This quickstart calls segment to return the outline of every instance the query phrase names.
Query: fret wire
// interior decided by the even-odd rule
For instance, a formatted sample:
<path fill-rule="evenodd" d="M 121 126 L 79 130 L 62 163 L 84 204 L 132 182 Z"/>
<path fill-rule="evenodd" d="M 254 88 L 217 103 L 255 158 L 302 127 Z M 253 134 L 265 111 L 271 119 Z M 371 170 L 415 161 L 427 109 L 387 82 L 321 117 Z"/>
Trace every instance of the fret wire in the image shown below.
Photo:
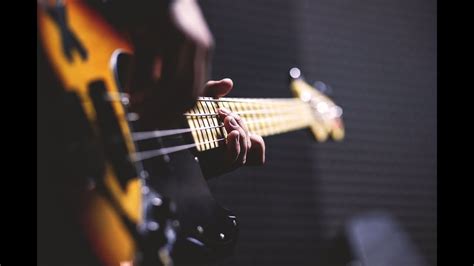
<path fill-rule="evenodd" d="M 244 111 L 243 108 L 243 102 L 236 102 L 235 104 L 237 109 L 237 113 L 240 112 Z"/>
<path fill-rule="evenodd" d="M 288 125 L 286 117 L 284 114 L 283 117 L 271 118 L 270 121 L 271 127 L 271 131 L 278 133 L 279 133 L 280 129 L 280 124 L 286 122 Z M 276 110 L 283 109 L 284 105 L 279 103 L 280 104 L 276 104 L 273 108 L 276 108 Z"/>
<path fill-rule="evenodd" d="M 207 108 L 206 102 L 201 102 L 200 106 L 203 112 L 205 113 L 210 112 Z M 211 131 L 207 130 L 206 129 L 206 133 L 208 136 L 208 140 L 210 140 L 214 139 L 214 137 Z M 201 117 L 201 119 L 206 126 L 209 126 L 210 124 L 210 123 L 209 119 L 202 119 Z M 213 148 L 213 143 L 209 143 L 209 148 Z"/>
<path fill-rule="evenodd" d="M 207 131 L 204 131 L 203 133 L 203 137 L 205 141 L 205 143 L 203 145 L 204 147 L 202 148 L 206 149 L 210 148 L 210 145 L 206 142 L 209 141 L 210 140 L 209 135 Z M 203 112 L 202 107 L 202 103 L 198 103 L 196 107 L 197 107 L 198 114 Z M 201 119 L 197 119 L 199 124 L 202 126 L 202 125 L 207 126 L 207 124 L 205 120 Z"/>
<path fill-rule="evenodd" d="M 221 104 L 222 104 L 223 108 L 224 107 L 232 112 L 233 111 L 229 103 L 230 102 L 217 102 Z"/>
<path fill-rule="evenodd" d="M 232 104 L 234 104 L 236 112 L 238 112 L 242 111 L 241 106 L 241 102 L 235 102 Z"/>
<path fill-rule="evenodd" d="M 243 103 L 242 106 L 243 106 L 243 110 L 239 114 L 245 122 L 247 120 L 252 120 L 254 116 L 254 115 L 252 112 L 256 111 L 254 110 L 257 106 L 255 104 L 249 103 Z M 250 124 L 248 125 L 246 124 L 250 132 L 255 132 L 258 126 L 258 124 Z"/>
<path fill-rule="evenodd" d="M 245 122 L 255 120 L 255 111 L 259 106 L 259 104 L 251 103 L 242 103 L 243 109 L 239 114 Z M 253 124 L 247 124 L 246 122 L 246 124 L 248 128 L 251 133 L 256 132 L 258 132 L 259 123 Z"/>
<path fill-rule="evenodd" d="M 265 119 L 265 118 L 270 116 L 270 112 L 271 113 L 274 111 L 270 108 L 272 107 L 268 104 L 266 105 L 265 106 L 266 110 L 269 110 L 269 112 L 263 113 L 259 113 L 257 121 L 258 120 L 260 120 Z M 260 131 L 262 135 L 268 135 L 268 130 L 269 130 L 268 126 L 267 126 L 263 123 L 257 123 L 261 129 Z"/>
<path fill-rule="evenodd" d="M 205 142 L 206 144 L 208 140 L 206 135 L 207 135 L 205 131 L 200 131 L 200 136 L 202 140 L 201 142 L 202 143 L 197 146 L 200 150 L 206 150 Z M 204 124 L 200 119 L 196 118 L 194 118 L 195 123 L 200 127 L 203 127 L 204 125 Z M 199 107 L 199 103 L 194 110 L 194 112 L 199 113 L 200 113 Z"/>
<path fill-rule="evenodd" d="M 206 102 L 207 110 L 208 108 L 209 112 L 216 112 L 216 111 L 212 109 L 212 104 L 214 103 L 210 102 Z M 212 129 L 209 131 L 211 131 L 213 138 L 213 139 L 217 139 L 218 138 L 216 130 Z M 215 122 L 216 118 L 214 118 L 210 117 L 212 118 L 208 119 L 210 124 L 213 125 L 217 124 Z"/>
<path fill-rule="evenodd" d="M 266 106 L 270 111 L 269 113 L 263 114 L 263 118 L 258 120 L 258 122 L 263 128 L 263 133 L 266 135 L 271 134 L 272 130 L 272 126 L 269 120 L 270 118 L 271 120 L 271 113 L 275 112 L 274 111 L 274 109 L 273 109 L 276 104 L 276 102 L 273 102 L 273 103 Z"/>
<path fill-rule="evenodd" d="M 254 108 L 255 112 L 251 114 L 251 118 L 252 120 L 256 120 L 260 119 L 260 116 L 263 111 L 262 106 L 260 105 L 255 105 Z M 261 124 L 257 124 L 256 126 L 256 130 L 257 132 L 261 132 L 262 130 L 262 126 Z M 242 114 L 245 116 L 246 116 L 246 114 Z"/>
<path fill-rule="evenodd" d="M 215 110 L 212 110 L 213 106 L 214 103 L 210 102 L 206 102 L 206 106 L 210 113 L 211 112 L 218 112 L 214 109 Z M 210 129 L 211 133 L 211 135 L 213 136 L 213 140 L 214 139 L 220 138 L 218 136 L 217 130 L 215 129 Z M 212 118 L 208 120 L 211 125 L 217 125 L 217 118 Z M 212 144 L 215 145 L 215 143 Z"/>
<path fill-rule="evenodd" d="M 262 119 L 259 119 L 263 122 L 260 122 L 260 123 L 263 128 L 263 133 L 266 135 L 268 135 L 272 133 L 272 130 L 271 123 L 267 120 L 271 119 L 271 113 L 275 112 L 274 111 L 273 107 L 278 103 L 275 102 L 266 106 L 271 110 L 269 113 L 264 114 Z"/>
<path fill-rule="evenodd" d="M 265 126 L 265 124 L 267 129 L 266 129 L 269 134 L 270 134 L 276 130 L 274 123 L 275 122 L 273 118 L 272 120 L 271 114 L 267 114 L 268 119 L 263 119 L 264 123 L 263 125 Z M 268 106 L 272 109 L 272 113 L 275 112 L 275 107 L 279 105 L 279 103 L 275 102 L 275 104 L 272 104 Z"/>
<path fill-rule="evenodd" d="M 274 111 L 267 106 L 264 107 L 267 109 L 259 109 L 261 110 L 265 110 L 264 112 L 260 111 L 257 115 L 257 120 L 261 119 L 265 119 L 265 118 L 270 116 L 270 114 Z M 261 123 L 259 123 L 259 128 L 261 133 L 267 135 L 268 128 L 263 124 Z M 269 110 L 269 112 L 265 111 L 268 110 Z"/>
<path fill-rule="evenodd" d="M 292 113 L 288 114 L 288 113 L 284 115 L 283 116 L 281 119 L 274 119 L 274 121 L 272 121 L 273 126 L 276 133 L 279 133 L 283 131 L 282 125 L 290 126 L 291 124 L 291 120 L 290 120 L 286 117 Z M 278 105 L 274 108 L 280 109 L 284 109 L 287 108 L 285 103 L 282 103 Z"/>
<path fill-rule="evenodd" d="M 207 106 L 210 112 L 215 112 L 217 113 L 216 103 L 211 102 L 207 102 Z M 211 130 L 213 137 L 214 135 L 214 139 L 217 139 L 221 137 L 218 130 L 217 129 L 213 129 Z M 219 117 L 214 117 L 210 119 L 211 123 L 211 125 L 218 125 L 219 123 Z"/>
<path fill-rule="evenodd" d="M 203 142 L 203 139 L 201 135 L 203 133 L 200 131 L 193 131 L 193 136 L 196 141 L 197 138 L 197 142 Z M 197 119 L 193 118 L 192 119 L 188 119 L 188 123 L 189 123 L 191 127 L 196 128 L 200 128 L 200 127 L 197 122 Z M 193 109 L 192 109 L 189 111 L 193 113 L 196 111 Z M 198 151 L 199 150 L 199 146 L 197 146 Z"/>
<path fill-rule="evenodd" d="M 223 121 L 219 121 L 223 127 L 220 130 L 220 134 L 224 137 L 226 138 L 227 136 L 227 132 L 225 128 L 224 123 Z M 224 107 L 221 102 L 217 102 L 219 101 L 215 102 L 216 106 L 216 114 L 217 112 L 217 108 L 219 108 Z"/>
<path fill-rule="evenodd" d="M 281 124 L 280 125 L 280 129 L 279 127 L 280 132 L 285 132 L 283 131 L 287 128 L 290 128 L 295 126 L 295 122 L 299 121 L 297 120 L 300 120 L 295 118 L 299 116 L 296 113 L 295 115 L 296 108 L 295 106 L 295 111 L 286 115 L 285 117 L 287 120 L 288 126 L 286 127 L 282 126 L 285 125 L 287 123 Z M 284 104 L 282 107 L 282 109 L 285 108 L 289 108 L 289 106 L 288 104 Z"/>
<path fill-rule="evenodd" d="M 250 119 L 256 119 L 256 116 L 255 111 L 258 107 L 258 105 L 252 105 L 249 103 L 248 102 L 247 109 L 239 114 L 240 115 L 246 116 L 249 115 L 250 117 Z M 259 125 L 260 124 L 256 124 L 253 130 L 254 131 L 258 131 Z"/>
<path fill-rule="evenodd" d="M 270 118 L 272 113 L 276 112 L 275 111 L 273 108 L 273 107 L 276 103 L 274 102 L 271 104 L 266 105 L 267 110 L 269 110 L 269 112 L 262 114 L 261 115 L 262 118 L 258 119 L 259 122 L 256 123 L 259 124 L 262 129 L 262 134 L 267 135 L 272 131 L 271 128 L 271 123 L 267 122 L 269 121 L 268 118 Z"/>
<path fill-rule="evenodd" d="M 217 107 L 224 107 L 241 116 L 248 126 L 250 132 L 254 132 L 262 136 L 276 134 L 288 131 L 294 128 L 301 128 L 309 126 L 313 121 L 313 114 L 310 106 L 306 103 L 302 102 L 298 99 L 234 99 L 230 98 L 222 99 L 200 98 L 194 112 L 189 112 L 184 114 L 188 120 L 193 120 L 202 125 L 215 125 L 218 118 Z M 205 136 L 211 134 L 215 139 L 218 129 L 206 130 L 205 135 L 200 135 L 206 139 Z M 203 145 L 202 149 L 208 149 L 210 145 Z M 316 115 L 316 119 L 325 119 Z M 225 133 L 225 128 L 220 129 Z"/>
<path fill-rule="evenodd" d="M 283 130 L 282 126 L 285 125 L 289 126 L 290 124 L 291 126 L 291 119 L 290 121 L 287 117 L 292 114 L 292 112 L 290 113 L 285 113 L 279 120 L 277 116 L 276 120 L 274 117 L 272 122 L 272 127 L 274 128 L 275 132 L 279 133 Z M 281 109 L 282 110 L 287 108 L 285 103 L 280 103 L 273 108 L 276 108 L 277 110 Z"/>
<path fill-rule="evenodd" d="M 266 125 L 270 125 L 270 127 L 266 127 L 267 130 L 258 135 L 266 136 L 285 132 L 296 129 L 307 127 L 310 124 L 303 122 L 294 123 L 290 123 L 288 122 L 295 121 L 292 116 L 286 116 L 282 119 L 270 118 L 261 119 L 252 121 L 247 121 L 253 123 L 251 122 L 258 123 L 267 122 Z M 203 147 L 202 150 L 205 150 L 210 149 L 209 147 Z"/>
<path fill-rule="evenodd" d="M 215 104 L 212 102 L 205 102 L 204 107 L 210 112 L 216 112 L 216 111 L 212 109 L 212 104 Z M 213 140 L 218 138 L 216 131 L 212 129 L 209 130 Z M 214 120 L 217 118 L 210 118 L 212 119 L 206 118 L 207 122 L 211 125 L 214 125 Z M 216 143 L 212 143 L 213 148 L 217 147 Z"/>

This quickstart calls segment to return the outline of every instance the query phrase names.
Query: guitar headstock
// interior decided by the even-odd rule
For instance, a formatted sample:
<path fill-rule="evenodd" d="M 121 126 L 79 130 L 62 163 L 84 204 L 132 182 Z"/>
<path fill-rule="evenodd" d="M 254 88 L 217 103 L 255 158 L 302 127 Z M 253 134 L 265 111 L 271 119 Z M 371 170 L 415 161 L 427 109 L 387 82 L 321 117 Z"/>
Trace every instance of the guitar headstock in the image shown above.
<path fill-rule="evenodd" d="M 317 88 L 310 85 L 304 81 L 298 68 L 292 68 L 290 71 L 290 87 L 295 97 L 299 98 L 310 106 L 313 116 L 312 122 L 310 128 L 317 141 L 326 141 L 329 137 L 338 142 L 344 138 L 344 127 L 342 119 L 342 108 L 334 103 L 329 97 L 325 95 Z"/>

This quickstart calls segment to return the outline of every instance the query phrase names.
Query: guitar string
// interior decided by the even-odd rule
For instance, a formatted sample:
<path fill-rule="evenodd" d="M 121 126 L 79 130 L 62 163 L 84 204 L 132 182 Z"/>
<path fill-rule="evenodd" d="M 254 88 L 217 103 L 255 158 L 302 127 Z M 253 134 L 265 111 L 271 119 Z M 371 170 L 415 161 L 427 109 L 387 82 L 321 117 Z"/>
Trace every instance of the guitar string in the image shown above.
<path fill-rule="evenodd" d="M 156 138 L 186 133 L 198 130 L 202 130 L 218 128 L 223 126 L 216 126 L 214 127 L 204 127 L 192 129 L 178 129 L 157 131 L 143 132 L 137 132 L 133 133 L 133 140 L 139 141 L 152 138 Z M 220 99 L 209 99 L 201 98 L 197 101 L 212 102 L 225 102 L 244 103 L 251 102 L 278 101 L 286 103 L 290 101 L 299 100 L 297 99 L 241 99 L 227 98 L 226 100 Z M 238 111 L 233 113 L 244 115 L 265 114 L 273 115 L 271 114 L 281 114 L 285 113 L 285 109 L 293 107 L 290 106 L 275 106 L 277 107 L 284 108 L 279 110 L 273 110 L 263 109 L 256 111 Z M 217 116 L 220 114 L 214 113 L 199 113 L 197 114 L 185 113 L 184 116 L 196 117 L 203 116 Z"/>
<path fill-rule="evenodd" d="M 196 128 L 186 128 L 178 129 L 160 130 L 150 131 L 136 132 L 132 133 L 133 140 L 137 141 L 149 139 L 175 135 L 187 133 L 195 131 L 207 130 L 212 129 L 221 128 L 225 126 L 220 125 L 218 126 L 208 126 Z M 213 116 L 214 117 L 219 116 L 219 114 L 213 113 L 201 113 L 197 114 L 185 113 L 184 116 L 193 117 Z M 268 114 L 286 114 L 286 116 L 292 116 L 297 114 L 278 112 L 252 112 L 248 111 L 243 115 L 250 114 L 263 114 L 261 113 Z M 265 119 L 248 119 L 245 123 L 257 123 L 267 121 L 273 121 L 276 119 L 270 117 Z M 238 114 L 240 112 L 233 112 Z"/>
<path fill-rule="evenodd" d="M 177 135 L 197 131 L 215 129 L 224 127 L 224 125 L 220 125 L 218 126 L 210 126 L 195 128 L 186 128 L 178 129 L 160 130 L 150 131 L 136 132 L 132 133 L 132 139 L 135 141 L 148 140 L 146 139 L 158 138 L 168 136 Z M 275 121 L 275 118 L 267 118 L 265 119 L 250 119 L 244 122 L 247 124 L 251 124 L 269 121 Z M 210 113 L 206 114 L 199 114 L 205 116 L 219 116 L 215 114 Z M 284 122 L 283 118 L 281 122 Z M 194 114 L 189 114 L 192 115 Z"/>
<path fill-rule="evenodd" d="M 225 137 L 220 139 L 195 143 L 175 146 L 162 148 L 158 149 L 139 152 L 133 153 L 130 155 L 130 159 L 134 162 L 141 161 L 155 157 L 161 156 L 188 149 L 190 149 L 198 146 L 216 142 L 225 141 Z"/>
<path fill-rule="evenodd" d="M 134 162 L 141 161 L 155 157 L 160 156 L 166 155 L 172 153 L 184 150 L 194 148 L 200 145 L 204 145 L 221 141 L 225 141 L 225 138 L 189 144 L 175 146 L 162 148 L 158 149 L 139 152 L 133 153 L 130 157 Z M 207 126 L 196 128 L 171 129 L 169 130 L 160 130 L 144 132 L 136 132 L 132 133 L 132 137 L 134 141 L 156 138 L 181 134 L 197 131 L 206 130 L 225 127 L 222 125 L 218 126 Z M 284 111 L 279 112 L 275 110 L 268 111 L 264 110 L 254 111 L 247 111 L 233 112 L 239 114 L 273 114 L 284 113 Z M 217 116 L 220 114 L 214 113 L 200 113 L 196 114 L 186 113 L 182 115 L 189 116 Z M 271 119 L 262 119 L 255 121 L 248 121 L 245 123 L 256 123 L 262 121 L 273 120 Z M 283 108 L 291 108 L 286 106 Z M 245 101 L 239 101 L 243 103 Z M 239 102 L 237 101 L 231 101 L 234 102 Z"/>
<path fill-rule="evenodd" d="M 219 139 L 213 140 L 182 145 L 168 147 L 140 152 L 137 152 L 131 155 L 130 157 L 134 162 L 141 161 L 155 157 L 165 155 L 184 150 L 189 149 L 196 147 L 200 145 L 204 145 L 216 142 L 225 141 L 225 138 L 221 138 Z M 176 130 L 168 130 L 169 133 L 173 132 L 185 131 L 189 132 L 194 130 L 190 129 L 178 129 Z M 224 127 L 222 126 L 214 126 L 212 127 L 206 127 L 209 128 Z M 205 130 L 203 128 L 199 128 L 199 130 Z M 182 134 L 180 133 L 173 133 L 176 134 Z M 161 131 L 157 133 L 162 133 Z"/>
<path fill-rule="evenodd" d="M 132 139 L 135 141 L 145 140 L 147 139 L 156 138 L 175 135 L 187 133 L 195 131 L 211 129 L 225 127 L 222 125 L 218 126 L 211 126 L 207 127 L 191 128 L 176 129 L 164 130 L 148 131 L 140 132 L 136 132 L 132 133 Z"/>

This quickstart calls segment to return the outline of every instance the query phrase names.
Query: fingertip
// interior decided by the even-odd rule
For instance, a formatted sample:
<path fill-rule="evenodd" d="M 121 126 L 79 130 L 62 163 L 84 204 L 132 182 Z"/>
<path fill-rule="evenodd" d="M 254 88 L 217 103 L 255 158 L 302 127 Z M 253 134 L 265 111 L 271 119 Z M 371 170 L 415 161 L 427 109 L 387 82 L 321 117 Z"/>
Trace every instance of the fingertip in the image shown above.
<path fill-rule="evenodd" d="M 266 151 L 265 143 L 262 137 L 258 135 L 253 134 L 249 137 L 252 143 L 252 148 L 250 151 L 251 160 L 252 164 L 258 165 L 262 165 L 264 164 L 266 160 L 265 155 Z"/>
<path fill-rule="evenodd" d="M 225 84 L 225 87 L 230 89 L 231 88 L 233 87 L 233 80 L 229 78 L 225 78 L 220 81 L 224 84 Z"/>
<path fill-rule="evenodd" d="M 216 81 L 213 85 L 213 93 L 215 97 L 220 97 L 224 96 L 230 92 L 230 91 L 233 87 L 233 81 L 229 78 L 225 78 L 218 81 Z"/>
<path fill-rule="evenodd" d="M 226 115 L 230 114 L 231 112 L 230 110 L 224 107 L 220 107 L 217 109 L 219 113 Z"/>

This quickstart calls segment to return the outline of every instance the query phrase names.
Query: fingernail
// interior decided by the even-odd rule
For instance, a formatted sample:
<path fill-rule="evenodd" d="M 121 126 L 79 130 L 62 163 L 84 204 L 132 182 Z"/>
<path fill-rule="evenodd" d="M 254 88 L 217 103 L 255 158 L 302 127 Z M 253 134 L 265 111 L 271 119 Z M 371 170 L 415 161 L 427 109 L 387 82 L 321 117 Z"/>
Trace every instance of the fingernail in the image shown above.
<path fill-rule="evenodd" d="M 230 110 L 228 110 L 228 109 L 224 107 L 220 107 L 218 110 L 218 111 L 223 113 L 226 114 L 230 114 Z"/>

